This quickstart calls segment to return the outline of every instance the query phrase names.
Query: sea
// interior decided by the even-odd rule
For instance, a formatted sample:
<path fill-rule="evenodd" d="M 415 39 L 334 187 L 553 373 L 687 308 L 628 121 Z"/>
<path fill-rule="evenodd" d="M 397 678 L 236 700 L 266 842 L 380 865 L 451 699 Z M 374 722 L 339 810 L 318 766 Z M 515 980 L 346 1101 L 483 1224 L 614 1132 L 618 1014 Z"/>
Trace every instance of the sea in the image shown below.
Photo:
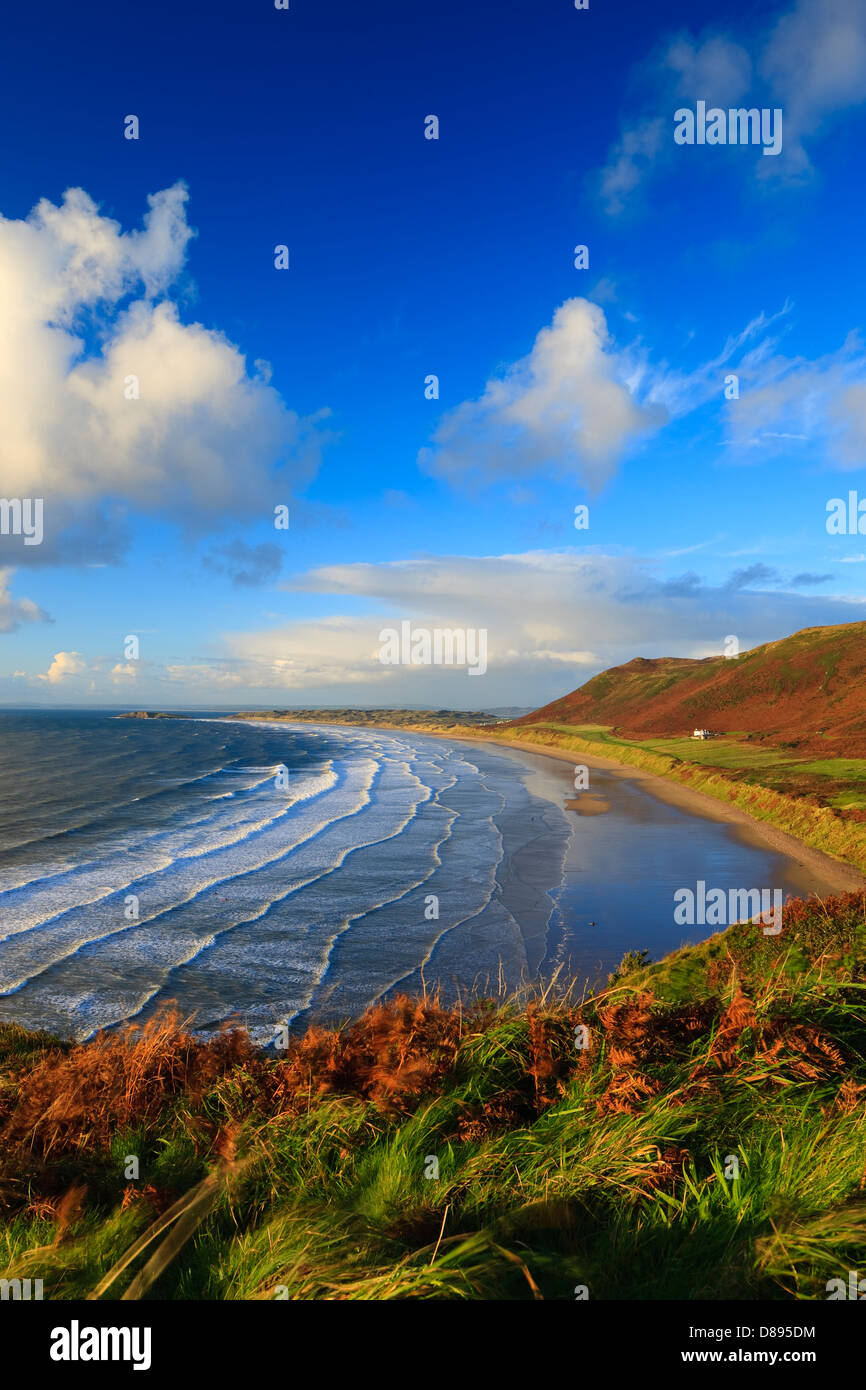
<path fill-rule="evenodd" d="M 439 989 L 444 999 L 511 990 L 526 981 L 576 978 L 581 986 L 601 982 L 627 950 L 646 950 L 655 958 L 714 929 L 676 926 L 672 894 L 700 879 L 715 887 L 782 887 L 788 894 L 822 890 L 800 866 L 718 818 L 683 811 L 625 775 L 592 771 L 592 793 L 606 809 L 603 814 L 577 815 L 572 768 L 521 750 L 394 730 L 233 719 L 210 711 L 154 721 L 119 718 L 116 711 L 9 710 L 0 712 L 0 1020 L 81 1040 L 172 1006 L 203 1036 L 237 1022 L 264 1046 L 313 1022 L 333 1025 L 396 993 Z"/>

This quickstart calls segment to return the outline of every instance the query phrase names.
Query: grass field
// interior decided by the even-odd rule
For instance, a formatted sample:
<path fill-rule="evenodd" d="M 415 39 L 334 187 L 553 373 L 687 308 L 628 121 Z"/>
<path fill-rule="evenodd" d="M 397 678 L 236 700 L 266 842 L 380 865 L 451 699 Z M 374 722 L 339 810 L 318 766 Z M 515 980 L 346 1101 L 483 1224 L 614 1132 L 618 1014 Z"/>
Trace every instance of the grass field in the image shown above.
<path fill-rule="evenodd" d="M 613 750 L 619 746 L 642 748 L 670 757 L 703 765 L 725 768 L 761 768 L 783 764 L 790 761 L 782 751 L 763 747 L 750 747 L 746 743 L 727 738 L 700 740 L 688 737 L 682 738 L 631 740 L 616 736 L 603 726 L 593 725 L 586 726 L 547 723 L 529 727 L 545 728 L 563 734 L 575 734 L 590 741 L 606 746 Z M 863 760 L 863 774 L 866 778 L 866 760 Z M 616 756 L 612 750 L 610 756 Z"/>
<path fill-rule="evenodd" d="M 585 1000 L 550 995 L 466 1003 L 462 1009 L 442 1010 L 433 999 L 392 1001 L 338 1032 L 311 1031 L 277 1058 L 258 1053 L 240 1033 L 206 1044 L 184 1035 L 173 1020 L 73 1047 L 5 1025 L 0 1031 L 0 1271 L 5 1278 L 42 1278 L 47 1298 L 360 1299 L 826 1299 L 827 1281 L 866 1266 L 866 915 L 862 896 L 787 904 L 783 934 L 772 939 L 746 923 L 653 965 L 643 963 L 637 921 L 634 950 L 603 993 Z"/>

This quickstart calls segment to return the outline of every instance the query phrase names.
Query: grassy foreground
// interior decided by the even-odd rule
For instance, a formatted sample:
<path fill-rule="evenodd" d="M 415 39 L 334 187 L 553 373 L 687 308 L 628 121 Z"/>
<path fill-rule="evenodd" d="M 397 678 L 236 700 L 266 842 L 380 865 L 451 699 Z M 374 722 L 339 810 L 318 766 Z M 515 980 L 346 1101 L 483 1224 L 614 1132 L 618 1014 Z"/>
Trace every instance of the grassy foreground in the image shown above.
<path fill-rule="evenodd" d="M 0 1267 L 3 1278 L 42 1278 L 45 1298 L 372 1299 L 596 1299 L 826 1299 L 826 1284 L 866 1265 L 866 900 L 852 894 L 787 904 L 783 934 L 766 938 L 755 924 L 742 924 L 651 966 L 632 954 L 604 991 L 588 999 L 537 995 L 443 1009 L 432 999 L 390 1001 L 336 1033 L 313 1029 L 275 1058 L 257 1051 L 241 1031 L 206 1043 L 185 1034 L 171 1018 L 75 1046 L 6 1025 L 0 1031 Z"/>

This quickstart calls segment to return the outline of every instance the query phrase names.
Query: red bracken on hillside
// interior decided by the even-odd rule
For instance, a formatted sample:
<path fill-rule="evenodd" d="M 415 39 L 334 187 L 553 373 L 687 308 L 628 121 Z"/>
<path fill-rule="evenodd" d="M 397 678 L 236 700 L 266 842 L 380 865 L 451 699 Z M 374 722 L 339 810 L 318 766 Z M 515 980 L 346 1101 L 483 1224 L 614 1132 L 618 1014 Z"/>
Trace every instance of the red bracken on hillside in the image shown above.
<path fill-rule="evenodd" d="M 637 659 L 599 674 L 577 690 L 514 723 L 602 724 L 629 738 L 683 736 L 702 726 L 718 733 L 751 733 L 760 741 L 827 756 L 866 756 L 866 621 L 842 625 L 807 628 L 787 638 L 754 648 L 732 659 L 723 656 L 694 660 L 677 658 Z"/>

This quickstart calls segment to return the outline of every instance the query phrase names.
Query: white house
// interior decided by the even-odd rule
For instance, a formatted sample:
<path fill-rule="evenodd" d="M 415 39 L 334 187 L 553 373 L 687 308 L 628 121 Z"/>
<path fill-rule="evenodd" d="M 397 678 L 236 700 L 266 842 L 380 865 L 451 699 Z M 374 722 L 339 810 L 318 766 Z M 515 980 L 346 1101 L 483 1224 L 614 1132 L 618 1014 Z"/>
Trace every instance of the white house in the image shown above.
<path fill-rule="evenodd" d="M 706 739 L 711 737 L 711 732 L 707 729 L 694 729 L 692 737 L 698 739 Z"/>

